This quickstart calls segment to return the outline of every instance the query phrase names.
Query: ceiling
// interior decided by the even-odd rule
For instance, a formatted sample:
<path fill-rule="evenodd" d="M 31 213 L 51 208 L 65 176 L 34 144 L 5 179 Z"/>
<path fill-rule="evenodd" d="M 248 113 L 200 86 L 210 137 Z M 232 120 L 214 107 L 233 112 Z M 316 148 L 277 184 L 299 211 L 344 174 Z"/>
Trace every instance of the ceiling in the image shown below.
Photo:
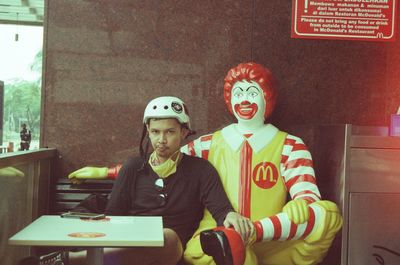
<path fill-rule="evenodd" d="M 0 0 L 0 24 L 13 24 L 36 25 L 43 25 L 44 9 L 44 4 L 45 0 Z"/>

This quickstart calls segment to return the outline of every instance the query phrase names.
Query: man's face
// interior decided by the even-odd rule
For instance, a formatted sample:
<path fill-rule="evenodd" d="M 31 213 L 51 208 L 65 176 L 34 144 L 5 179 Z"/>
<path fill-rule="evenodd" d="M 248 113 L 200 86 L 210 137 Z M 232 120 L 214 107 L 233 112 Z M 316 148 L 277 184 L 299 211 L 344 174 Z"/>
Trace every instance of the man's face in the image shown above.
<path fill-rule="evenodd" d="M 232 89 L 231 98 L 231 104 L 233 112 L 235 116 L 238 120 L 246 120 L 246 121 L 254 119 L 257 120 L 264 120 L 264 114 L 266 105 L 262 89 L 260 87 L 257 82 L 237 81 L 234 85 Z"/>
<path fill-rule="evenodd" d="M 168 119 L 150 119 L 149 123 L 147 126 L 147 128 L 152 146 L 161 162 L 163 162 L 166 160 L 179 149 L 183 140 L 187 136 L 188 130 L 182 127 L 180 123 L 174 118 Z"/>

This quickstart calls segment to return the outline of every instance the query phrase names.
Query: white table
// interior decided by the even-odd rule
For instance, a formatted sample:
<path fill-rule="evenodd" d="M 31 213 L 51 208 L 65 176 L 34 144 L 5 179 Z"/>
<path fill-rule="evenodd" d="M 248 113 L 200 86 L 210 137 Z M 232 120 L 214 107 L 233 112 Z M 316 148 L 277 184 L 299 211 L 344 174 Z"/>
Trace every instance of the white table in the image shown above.
<path fill-rule="evenodd" d="M 163 226 L 161 217 L 110 216 L 102 220 L 85 220 L 69 218 L 62 218 L 58 216 L 45 215 L 40 217 L 9 239 L 9 244 L 16 245 L 43 246 L 63 246 L 88 247 L 88 264 L 103 265 L 103 247 L 133 247 L 137 246 L 146 247 L 152 247 L 163 246 L 164 242 L 163 237 Z"/>

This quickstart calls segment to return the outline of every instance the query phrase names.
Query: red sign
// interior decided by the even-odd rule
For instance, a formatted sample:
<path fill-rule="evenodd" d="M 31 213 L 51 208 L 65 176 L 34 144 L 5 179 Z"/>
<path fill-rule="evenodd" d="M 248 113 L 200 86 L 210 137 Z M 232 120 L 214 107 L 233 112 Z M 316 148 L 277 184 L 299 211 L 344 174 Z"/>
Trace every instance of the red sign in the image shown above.
<path fill-rule="evenodd" d="M 255 184 L 259 187 L 263 189 L 267 189 L 271 188 L 277 183 L 278 175 L 278 171 L 276 167 L 273 163 L 269 162 L 262 162 L 258 164 L 254 167 L 253 174 L 253 180 Z"/>
<path fill-rule="evenodd" d="M 340 39 L 345 40 L 384 41 L 395 41 L 395 36 L 396 24 L 397 0 L 292 0 L 292 38 Z"/>

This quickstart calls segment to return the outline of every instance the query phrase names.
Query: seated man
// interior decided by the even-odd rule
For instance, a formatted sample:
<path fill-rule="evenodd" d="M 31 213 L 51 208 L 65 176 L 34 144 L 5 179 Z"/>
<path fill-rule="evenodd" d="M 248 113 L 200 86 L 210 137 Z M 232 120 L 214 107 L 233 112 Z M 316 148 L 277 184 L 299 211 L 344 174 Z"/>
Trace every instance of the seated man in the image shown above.
<path fill-rule="evenodd" d="M 281 131 L 267 121 L 275 106 L 277 95 L 277 88 L 274 76 L 267 68 L 255 63 L 243 63 L 231 69 L 225 77 L 224 90 L 225 102 L 229 111 L 235 116 L 238 122 L 229 125 L 218 131 L 200 137 L 181 148 L 182 152 L 208 160 L 218 171 L 228 197 L 233 206 L 239 213 L 253 221 L 256 231 L 246 248 L 246 265 L 255 264 L 270 265 L 274 264 L 295 265 L 317 264 L 322 261 L 342 223 L 342 218 L 337 207 L 333 202 L 321 200 L 313 167 L 312 157 L 306 146 L 300 138 Z M 195 264 L 212 264 L 221 258 L 224 246 L 209 249 L 208 245 L 218 246 L 221 241 L 217 231 L 208 231 L 218 225 L 207 210 L 198 229 L 188 244 L 184 254 L 186 263 Z M 69 178 L 104 178 L 113 175 L 114 169 L 86 167 L 70 174 Z M 207 244 L 200 242 L 201 237 Z M 202 233 L 203 237 L 196 236 Z"/>
<path fill-rule="evenodd" d="M 160 97 L 151 101 L 146 107 L 143 120 L 144 124 L 140 147 L 141 157 L 128 159 L 119 171 L 117 180 L 115 181 L 105 213 L 108 215 L 163 216 L 165 247 L 121 248 L 122 249 L 111 248 L 105 250 L 105 264 L 132 264 L 132 260 L 139 260 L 141 264 L 176 264 L 181 260 L 184 247 L 198 226 L 206 206 L 219 225 L 227 227 L 233 226 L 243 237 L 245 242 L 251 234 L 253 227 L 251 221 L 242 217 L 234 211 L 224 191 L 218 175 L 213 166 L 205 160 L 199 158 L 188 156 L 180 152 L 181 143 L 191 131 L 190 123 L 185 104 L 177 97 Z M 148 157 L 146 148 L 142 148 L 147 133 L 154 151 Z M 80 264 L 83 258 L 82 254 L 71 253 L 71 264 Z"/>

